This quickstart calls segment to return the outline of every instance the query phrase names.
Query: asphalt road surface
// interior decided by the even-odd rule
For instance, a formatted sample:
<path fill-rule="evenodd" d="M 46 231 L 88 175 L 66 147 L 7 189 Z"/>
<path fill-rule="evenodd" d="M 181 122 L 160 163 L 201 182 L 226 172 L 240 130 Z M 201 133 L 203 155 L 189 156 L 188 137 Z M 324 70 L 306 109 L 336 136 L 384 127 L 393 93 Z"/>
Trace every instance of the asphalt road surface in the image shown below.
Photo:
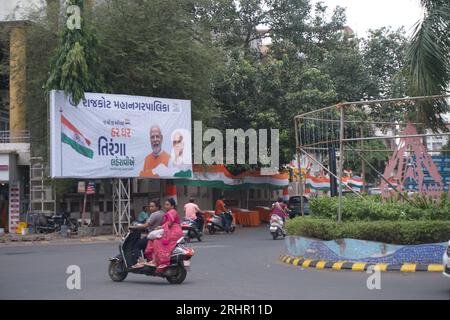
<path fill-rule="evenodd" d="M 190 300 L 269 299 L 450 299 L 450 280 L 439 273 L 381 273 L 381 290 L 368 290 L 366 281 L 370 275 L 364 272 L 305 269 L 281 263 L 277 258 L 285 252 L 284 240 L 273 241 L 266 227 L 257 228 L 238 228 L 234 234 L 205 235 L 203 242 L 198 243 L 194 240 L 191 244 L 196 253 L 192 260 L 192 267 L 184 283 L 180 285 L 171 285 L 165 279 L 141 275 L 131 274 L 122 282 L 118 283 L 110 280 L 107 272 L 108 262 L 107 258 L 118 253 L 117 242 L 70 244 L 44 244 L 0 247 L 0 299 L 173 299 Z M 67 290 L 66 281 L 69 276 L 66 271 L 69 265 L 78 265 L 81 271 L 81 290 Z"/>

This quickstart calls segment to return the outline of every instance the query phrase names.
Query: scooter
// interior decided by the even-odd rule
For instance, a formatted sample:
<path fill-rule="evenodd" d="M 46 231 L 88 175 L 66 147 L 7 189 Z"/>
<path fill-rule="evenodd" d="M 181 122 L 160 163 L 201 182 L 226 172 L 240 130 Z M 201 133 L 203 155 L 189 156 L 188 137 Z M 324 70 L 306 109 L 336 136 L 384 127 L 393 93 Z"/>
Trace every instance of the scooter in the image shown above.
<path fill-rule="evenodd" d="M 272 214 L 270 220 L 270 225 L 269 227 L 271 235 L 272 233 L 273 240 L 275 240 L 280 236 L 282 236 L 284 238 L 286 235 L 286 233 L 284 229 L 284 224 L 283 219 L 279 216 L 275 214 Z"/>
<path fill-rule="evenodd" d="M 171 254 L 170 264 L 163 273 L 156 272 L 156 267 L 150 266 L 145 266 L 141 268 L 131 268 L 137 262 L 138 254 L 134 254 L 133 249 L 136 242 L 141 238 L 141 231 L 133 229 L 130 229 L 127 234 L 123 238 L 121 243 L 119 246 L 119 254 L 116 256 L 109 259 L 110 263 L 109 264 L 108 273 L 112 281 L 119 282 L 123 281 L 127 277 L 128 273 L 142 274 L 148 276 L 156 276 L 164 278 L 171 284 L 181 284 L 185 279 L 187 275 L 187 271 L 191 264 L 191 259 L 194 254 L 194 250 L 186 246 L 183 236 L 178 240 L 176 246 Z"/>
<path fill-rule="evenodd" d="M 202 241 L 202 234 L 201 230 L 199 230 L 198 222 L 193 220 L 187 219 L 186 219 L 181 222 L 181 225 L 185 241 L 189 243 L 191 239 L 196 238 L 197 238 L 198 241 Z"/>
<path fill-rule="evenodd" d="M 224 231 L 228 233 L 230 232 L 234 232 L 235 230 L 235 224 L 232 222 L 228 231 L 225 228 L 225 222 L 223 216 L 215 214 L 208 219 L 207 224 L 207 228 L 209 233 L 214 235 L 216 231 Z M 232 221 L 232 216 L 233 218 L 232 212 L 230 209 L 223 214 L 228 215 L 228 220 Z"/>

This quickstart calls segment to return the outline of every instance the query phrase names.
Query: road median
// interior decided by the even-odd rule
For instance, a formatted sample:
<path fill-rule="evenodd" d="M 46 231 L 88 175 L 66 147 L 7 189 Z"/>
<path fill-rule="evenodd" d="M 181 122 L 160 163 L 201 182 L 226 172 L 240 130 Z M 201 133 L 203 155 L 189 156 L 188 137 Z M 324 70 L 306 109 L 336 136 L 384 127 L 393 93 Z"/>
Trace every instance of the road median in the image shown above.
<path fill-rule="evenodd" d="M 334 261 L 306 259 L 302 257 L 298 257 L 287 255 L 280 255 L 279 260 L 284 263 L 299 267 L 321 269 L 341 270 L 360 271 L 365 271 L 372 267 L 376 270 L 379 270 L 385 272 L 443 272 L 443 266 L 439 264 L 418 264 L 414 263 L 394 264 L 373 264 L 365 262 Z"/>

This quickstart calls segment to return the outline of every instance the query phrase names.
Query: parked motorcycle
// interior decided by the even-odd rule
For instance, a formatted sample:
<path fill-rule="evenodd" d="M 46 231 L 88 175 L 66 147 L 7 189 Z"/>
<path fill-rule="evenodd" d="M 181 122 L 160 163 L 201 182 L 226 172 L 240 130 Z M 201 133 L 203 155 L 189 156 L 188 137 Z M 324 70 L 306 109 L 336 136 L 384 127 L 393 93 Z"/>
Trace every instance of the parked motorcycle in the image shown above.
<path fill-rule="evenodd" d="M 208 219 L 207 224 L 208 233 L 213 234 L 217 231 L 224 231 L 228 233 L 230 232 L 234 232 L 235 230 L 235 224 L 231 221 L 230 228 L 226 231 L 225 224 L 225 223 L 223 215 L 219 215 L 215 214 Z M 228 220 L 232 221 L 233 217 L 231 210 L 229 210 L 223 214 L 228 215 Z"/>
<path fill-rule="evenodd" d="M 52 216 L 47 216 L 42 213 L 39 213 L 35 215 L 33 220 L 34 230 L 35 233 L 46 233 L 59 232 L 62 226 L 67 226 L 67 229 L 74 233 L 78 232 L 78 223 L 76 219 L 70 217 L 70 212 L 63 212 Z"/>
<path fill-rule="evenodd" d="M 129 272 L 137 274 L 142 274 L 148 276 L 156 276 L 164 278 L 171 284 L 181 284 L 185 279 L 187 274 L 187 270 L 190 266 L 192 257 L 194 254 L 194 250 L 186 246 L 185 242 L 183 237 L 178 240 L 176 246 L 171 254 L 170 264 L 163 273 L 156 272 L 156 267 L 149 266 L 145 266 L 141 268 L 131 268 L 136 263 L 139 255 L 134 252 L 135 243 L 141 238 L 141 231 L 133 229 L 130 229 L 128 233 L 124 236 L 120 245 L 119 246 L 119 254 L 116 256 L 109 259 L 110 263 L 108 269 L 108 273 L 112 281 L 119 282 L 124 281 Z"/>
<path fill-rule="evenodd" d="M 284 223 L 283 219 L 279 216 L 275 214 L 272 214 L 270 220 L 270 224 L 269 228 L 272 235 L 274 241 L 275 240 L 279 237 L 285 237 L 286 233 L 284 229 Z"/>
<path fill-rule="evenodd" d="M 198 222 L 193 220 L 187 219 L 186 219 L 181 222 L 181 225 L 185 241 L 189 243 L 191 239 L 195 238 L 199 241 L 202 241 L 202 233 L 200 229 L 199 230 Z"/>

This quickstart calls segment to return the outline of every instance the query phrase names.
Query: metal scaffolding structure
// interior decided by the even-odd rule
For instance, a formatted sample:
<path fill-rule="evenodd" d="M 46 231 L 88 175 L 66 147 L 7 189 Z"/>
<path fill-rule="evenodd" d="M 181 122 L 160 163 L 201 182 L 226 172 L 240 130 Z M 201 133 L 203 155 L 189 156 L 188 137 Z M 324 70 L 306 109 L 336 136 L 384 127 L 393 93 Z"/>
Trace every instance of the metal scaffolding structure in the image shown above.
<path fill-rule="evenodd" d="M 46 180 L 46 169 L 44 166 L 44 162 L 42 157 L 31 157 L 30 160 L 30 206 L 29 210 L 33 212 L 38 212 L 43 213 L 47 215 L 51 215 L 55 213 L 56 207 L 56 203 L 54 195 L 54 191 L 51 186 Z"/>
<path fill-rule="evenodd" d="M 299 188 L 302 202 L 301 207 L 303 212 L 303 200 L 304 190 L 302 178 L 301 156 L 305 156 L 317 164 L 332 177 L 337 179 L 339 192 L 338 221 L 342 221 L 342 203 L 343 185 L 356 194 L 361 195 L 347 186 L 343 180 L 343 168 L 346 152 L 351 151 L 353 156 L 358 157 L 362 164 L 362 175 L 364 176 L 365 165 L 370 165 L 361 152 L 371 152 L 370 148 L 364 149 L 364 141 L 375 140 L 387 140 L 394 141 L 406 138 L 413 138 L 439 136 L 450 136 L 448 132 L 424 134 L 414 134 L 404 135 L 398 134 L 412 121 L 396 121 L 390 122 L 384 121 L 366 121 L 377 117 L 368 116 L 373 109 L 380 108 L 386 103 L 400 105 L 404 108 L 397 111 L 403 115 L 408 113 L 408 108 L 415 108 L 415 102 L 422 100 L 432 100 L 450 97 L 450 95 L 435 95 L 437 96 L 413 97 L 393 99 L 349 102 L 342 103 L 304 113 L 294 117 L 294 122 L 299 175 Z M 310 153 L 314 152 L 324 154 L 331 148 L 337 150 L 336 155 L 338 162 L 338 170 L 334 173 Z M 375 134 L 375 130 L 381 127 L 390 128 L 391 134 L 387 135 Z M 386 181 L 395 192 L 401 193 L 395 186 Z M 355 114 L 360 116 L 361 120 L 355 120 Z M 377 172 L 381 179 L 385 178 Z M 417 125 L 423 125 L 420 123 L 413 123 Z M 443 150 L 433 150 L 438 152 Z"/>
<path fill-rule="evenodd" d="M 131 179 L 130 178 L 126 179 L 112 179 L 113 189 L 113 226 L 115 235 L 123 236 L 127 231 L 131 221 L 130 211 L 131 195 Z"/>

